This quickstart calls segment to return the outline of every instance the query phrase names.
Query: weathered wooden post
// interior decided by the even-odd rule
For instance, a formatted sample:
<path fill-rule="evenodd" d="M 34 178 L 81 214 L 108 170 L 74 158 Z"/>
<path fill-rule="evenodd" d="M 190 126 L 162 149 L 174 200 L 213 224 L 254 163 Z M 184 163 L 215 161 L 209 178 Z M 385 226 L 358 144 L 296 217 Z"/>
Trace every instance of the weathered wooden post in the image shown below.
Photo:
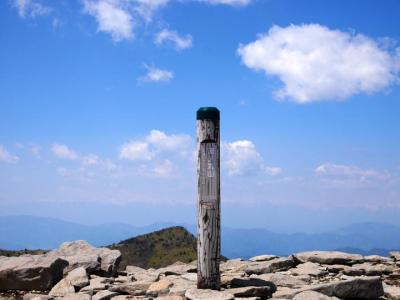
<path fill-rule="evenodd" d="M 197 285 L 199 289 L 209 289 L 220 290 L 220 273 L 219 269 L 220 257 L 220 159 L 220 113 L 218 109 L 214 107 L 202 107 L 197 112 L 197 140 L 198 162 L 197 172 L 198 176 L 198 232 L 197 251 L 198 259 L 197 268 L 198 281 Z"/>

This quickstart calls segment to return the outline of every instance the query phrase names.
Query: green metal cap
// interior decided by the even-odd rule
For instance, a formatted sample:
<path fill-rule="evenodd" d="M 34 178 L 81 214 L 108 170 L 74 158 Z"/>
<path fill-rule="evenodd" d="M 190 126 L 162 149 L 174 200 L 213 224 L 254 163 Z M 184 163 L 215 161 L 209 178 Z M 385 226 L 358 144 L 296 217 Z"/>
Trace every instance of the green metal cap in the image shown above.
<path fill-rule="evenodd" d="M 215 107 L 202 107 L 197 110 L 197 120 L 211 119 L 214 120 L 220 120 L 220 111 Z"/>

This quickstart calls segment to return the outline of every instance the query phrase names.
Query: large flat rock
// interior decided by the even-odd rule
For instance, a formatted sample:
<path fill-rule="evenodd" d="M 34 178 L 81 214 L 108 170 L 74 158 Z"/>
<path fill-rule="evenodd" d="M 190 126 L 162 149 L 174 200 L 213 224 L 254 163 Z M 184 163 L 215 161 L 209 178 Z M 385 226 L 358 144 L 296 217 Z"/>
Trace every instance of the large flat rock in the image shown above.
<path fill-rule="evenodd" d="M 268 261 L 256 262 L 252 262 L 244 266 L 244 272 L 249 275 L 254 274 L 260 274 L 271 273 L 279 271 L 285 271 L 293 267 L 295 264 L 294 260 L 292 256 L 288 256 L 290 257 L 284 257 L 273 259 Z"/>
<path fill-rule="evenodd" d="M 336 251 L 311 251 L 305 252 L 298 253 L 294 255 L 296 259 L 303 263 L 308 262 L 331 265 L 337 264 L 342 265 L 350 265 L 358 263 L 362 263 L 364 260 L 363 256 L 356 254 L 352 254 Z"/>
<path fill-rule="evenodd" d="M 305 291 L 315 291 L 330 297 L 336 297 L 344 299 L 354 299 L 375 300 L 384 295 L 383 286 L 380 277 L 356 277 L 356 278 L 339 281 L 335 281 L 327 283 L 312 285 L 297 289 L 281 289 L 272 296 L 278 298 L 293 299 L 297 295 Z"/>
<path fill-rule="evenodd" d="M 0 257 L 0 290 L 48 290 L 60 280 L 62 279 L 64 268 L 68 265 L 68 261 L 58 257 L 45 255 L 24 255 L 19 257 Z"/>

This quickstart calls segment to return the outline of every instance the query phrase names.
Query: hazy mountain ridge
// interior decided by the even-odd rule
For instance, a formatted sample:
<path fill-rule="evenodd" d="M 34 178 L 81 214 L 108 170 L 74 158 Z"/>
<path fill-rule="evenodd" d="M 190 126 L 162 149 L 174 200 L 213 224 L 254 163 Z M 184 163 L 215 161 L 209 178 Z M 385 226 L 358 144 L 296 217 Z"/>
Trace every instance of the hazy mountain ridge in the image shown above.
<path fill-rule="evenodd" d="M 373 223 L 362 223 L 341 228 L 332 232 L 313 234 L 300 233 L 288 234 L 275 233 L 265 229 L 244 229 L 222 228 L 222 254 L 230 258 L 237 257 L 246 258 L 260 254 L 267 253 L 279 255 L 287 255 L 293 253 L 310 250 L 324 250 L 351 249 L 358 253 L 379 254 L 386 254 L 391 250 L 400 249 L 400 227 L 385 224 Z M 58 247 L 62 242 L 67 241 L 83 239 L 97 246 L 110 245 L 143 234 L 152 232 L 170 226 L 183 226 L 194 234 L 197 228 L 193 225 L 168 223 L 162 223 L 139 227 L 123 224 L 108 224 L 97 226 L 89 226 L 53 219 L 28 216 L 10 216 L 6 217 L 0 216 L 0 249 L 52 249 Z"/>

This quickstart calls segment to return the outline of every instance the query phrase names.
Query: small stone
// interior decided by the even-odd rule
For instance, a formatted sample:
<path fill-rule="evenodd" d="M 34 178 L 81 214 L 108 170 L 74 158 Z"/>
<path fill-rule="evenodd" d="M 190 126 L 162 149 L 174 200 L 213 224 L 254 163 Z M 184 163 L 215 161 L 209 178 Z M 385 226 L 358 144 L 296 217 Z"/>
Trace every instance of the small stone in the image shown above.
<path fill-rule="evenodd" d="M 325 275 L 328 273 L 325 267 L 321 267 L 321 266 L 315 263 L 310 262 L 306 262 L 299 265 L 295 268 L 290 270 L 293 275 L 308 275 L 318 277 Z"/>
<path fill-rule="evenodd" d="M 296 287 L 300 287 L 310 283 L 310 276 L 306 275 L 298 276 L 294 276 L 285 274 L 277 273 L 268 273 L 270 274 L 252 275 L 251 274 L 250 278 L 258 278 L 264 280 L 268 282 L 271 282 L 277 286 L 283 287 L 287 287 L 291 288 Z"/>
<path fill-rule="evenodd" d="M 267 261 L 277 258 L 279 257 L 275 255 L 257 255 L 259 256 L 255 256 L 249 259 L 249 260 L 254 262 Z"/>
<path fill-rule="evenodd" d="M 336 297 L 330 297 L 318 292 L 312 291 L 305 291 L 298 294 L 293 297 L 293 300 L 341 300 Z"/>
<path fill-rule="evenodd" d="M 66 300 L 91 300 L 92 298 L 93 297 L 87 294 L 81 293 L 77 293 L 75 294 L 68 294 L 66 295 L 61 299 Z"/>
<path fill-rule="evenodd" d="M 87 273 L 85 268 L 81 267 L 79 267 L 69 272 L 66 278 L 68 279 L 73 286 L 79 289 L 88 285 L 89 285 L 89 281 Z"/>
<path fill-rule="evenodd" d="M 165 296 L 157 297 L 157 300 L 183 300 L 185 299 L 181 296 L 172 295 L 169 295 Z"/>
<path fill-rule="evenodd" d="M 118 293 L 117 292 L 113 292 L 106 290 L 102 290 L 104 291 L 100 291 L 93 296 L 92 299 L 93 300 L 107 300 L 114 296 L 118 295 Z"/>
<path fill-rule="evenodd" d="M 151 284 L 151 282 L 142 282 L 136 281 L 138 282 L 133 282 L 116 285 L 109 287 L 108 290 L 111 291 L 120 293 L 125 294 L 129 294 L 134 296 L 145 295 L 146 292 Z"/>
<path fill-rule="evenodd" d="M 364 257 L 365 261 L 369 262 L 378 263 L 392 262 L 393 260 L 391 258 L 378 255 L 369 255 Z"/>
<path fill-rule="evenodd" d="M 231 293 L 236 297 L 257 297 L 268 298 L 272 296 L 273 292 L 275 292 L 277 288 L 270 286 L 250 286 L 246 287 L 234 288 L 227 290 Z"/>
<path fill-rule="evenodd" d="M 400 251 L 392 251 L 394 252 L 390 252 L 389 256 L 390 254 L 390 258 L 391 256 L 394 260 L 395 258 L 395 261 L 400 261 Z"/>
<path fill-rule="evenodd" d="M 28 293 L 23 296 L 23 300 L 30 300 L 34 299 L 39 300 L 49 300 L 53 299 L 53 297 L 45 294 L 38 294 L 32 293 Z"/>
<path fill-rule="evenodd" d="M 186 291 L 185 296 L 188 300 L 234 300 L 234 296 L 230 293 L 226 291 L 218 291 L 206 289 L 191 289 Z"/>
<path fill-rule="evenodd" d="M 146 295 L 153 297 L 157 297 L 159 295 L 164 295 L 168 293 L 169 292 L 169 288 L 174 284 L 171 281 L 164 279 L 161 280 L 153 283 L 149 286 L 147 290 Z"/>
<path fill-rule="evenodd" d="M 73 285 L 70 282 L 70 281 L 65 278 L 60 281 L 53 287 L 49 293 L 50 296 L 57 297 L 62 297 L 66 295 L 71 293 L 75 293 L 75 289 Z"/>
<path fill-rule="evenodd" d="M 288 257 L 285 257 L 273 259 L 269 261 L 259 262 L 253 262 L 246 266 L 244 270 L 247 274 L 251 275 L 252 274 L 260 274 L 271 273 L 279 271 L 285 271 L 293 267 L 295 263 L 292 256 Z"/>
<path fill-rule="evenodd" d="M 383 283 L 384 294 L 388 299 L 393 300 L 400 300 L 400 287 L 390 285 Z"/>
<path fill-rule="evenodd" d="M 197 274 L 195 273 L 189 273 L 181 275 L 182 278 L 192 281 L 197 281 Z"/>

